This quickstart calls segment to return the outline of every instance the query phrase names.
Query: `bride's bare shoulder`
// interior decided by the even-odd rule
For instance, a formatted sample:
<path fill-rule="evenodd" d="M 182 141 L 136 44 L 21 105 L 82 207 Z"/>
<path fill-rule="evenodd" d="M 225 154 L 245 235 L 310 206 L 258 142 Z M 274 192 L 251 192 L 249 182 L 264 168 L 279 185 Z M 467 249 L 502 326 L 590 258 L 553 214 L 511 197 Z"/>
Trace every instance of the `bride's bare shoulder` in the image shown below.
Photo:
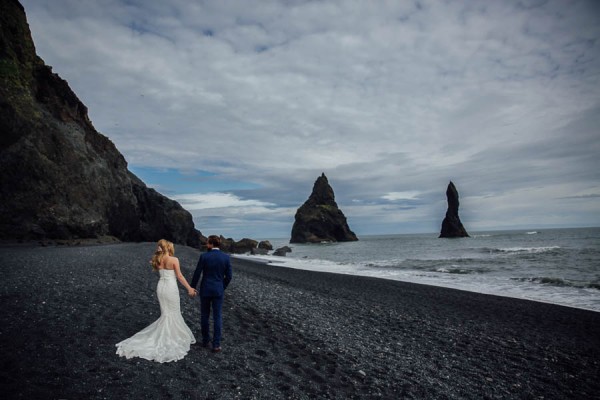
<path fill-rule="evenodd" d="M 176 265 L 179 265 L 179 260 L 177 257 L 171 256 L 167 256 L 169 257 L 165 257 L 165 261 L 164 266 L 166 269 L 174 269 Z"/>

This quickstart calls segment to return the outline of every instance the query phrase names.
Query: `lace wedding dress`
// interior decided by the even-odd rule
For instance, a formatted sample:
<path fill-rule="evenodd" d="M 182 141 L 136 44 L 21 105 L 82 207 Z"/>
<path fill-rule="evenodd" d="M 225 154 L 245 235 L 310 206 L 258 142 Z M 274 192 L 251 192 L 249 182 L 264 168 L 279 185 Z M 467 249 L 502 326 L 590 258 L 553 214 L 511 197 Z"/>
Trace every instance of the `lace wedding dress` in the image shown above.
<path fill-rule="evenodd" d="M 153 361 L 164 363 L 183 359 L 190 349 L 190 345 L 196 342 L 194 335 L 184 321 L 180 311 L 180 301 L 175 270 L 159 269 L 160 278 L 157 287 L 157 296 L 160 304 L 161 314 L 160 318 L 133 336 L 117 344 L 117 354 L 127 358 L 138 357 Z"/>

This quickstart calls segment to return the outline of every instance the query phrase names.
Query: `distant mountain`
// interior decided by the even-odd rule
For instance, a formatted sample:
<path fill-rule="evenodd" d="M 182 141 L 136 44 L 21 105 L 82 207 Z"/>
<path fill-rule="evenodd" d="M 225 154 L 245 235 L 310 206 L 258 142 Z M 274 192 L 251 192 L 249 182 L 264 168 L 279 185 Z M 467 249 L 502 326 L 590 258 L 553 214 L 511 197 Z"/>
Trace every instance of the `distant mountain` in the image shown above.
<path fill-rule="evenodd" d="M 462 223 L 460 220 L 458 213 L 459 203 L 459 196 L 456 187 L 451 180 L 446 191 L 448 206 L 447 212 L 442 224 L 441 232 L 439 237 L 442 238 L 470 237 L 469 236 Z"/>
<path fill-rule="evenodd" d="M 191 215 L 178 204 L 150 188 L 128 170 L 125 159 L 109 139 L 96 131 L 88 117 L 87 110 L 66 82 L 53 72 L 36 53 L 23 6 L 17 0 L 1 0 L 0 8 L 0 239 L 67 239 L 112 236 L 124 241 L 154 241 L 162 237 L 177 243 L 198 246 L 202 234 L 195 229 Z"/>
<path fill-rule="evenodd" d="M 329 184 L 324 172 L 315 182 L 312 193 L 308 199 L 297 211 L 295 217 L 295 221 L 292 230 L 290 243 L 319 243 L 325 241 L 335 242 L 352 241 L 357 241 L 358 239 L 348 226 L 346 218 L 336 204 L 333 189 Z"/>

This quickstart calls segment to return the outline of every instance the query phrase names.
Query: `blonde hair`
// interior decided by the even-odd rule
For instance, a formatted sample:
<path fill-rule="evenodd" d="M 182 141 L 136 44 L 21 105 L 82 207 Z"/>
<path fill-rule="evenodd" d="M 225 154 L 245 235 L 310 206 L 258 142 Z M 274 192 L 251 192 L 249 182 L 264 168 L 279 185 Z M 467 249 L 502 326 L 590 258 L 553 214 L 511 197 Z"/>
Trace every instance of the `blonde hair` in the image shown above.
<path fill-rule="evenodd" d="M 166 255 L 170 256 L 174 256 L 174 244 L 166 239 L 160 239 L 157 244 L 158 248 L 155 252 L 152 258 L 151 262 L 153 270 L 158 270 L 158 268 L 161 264 L 163 259 Z"/>

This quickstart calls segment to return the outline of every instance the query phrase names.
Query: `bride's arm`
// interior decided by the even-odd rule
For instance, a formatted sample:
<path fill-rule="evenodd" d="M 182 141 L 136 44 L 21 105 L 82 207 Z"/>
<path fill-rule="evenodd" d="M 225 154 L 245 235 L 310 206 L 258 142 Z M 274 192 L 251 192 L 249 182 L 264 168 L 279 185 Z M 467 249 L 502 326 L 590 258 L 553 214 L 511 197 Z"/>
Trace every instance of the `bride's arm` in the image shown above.
<path fill-rule="evenodd" d="M 182 274 L 180 270 L 179 260 L 177 258 L 173 257 L 173 265 L 177 278 L 182 285 L 187 289 L 189 295 L 191 296 L 195 295 L 196 291 L 195 289 L 194 289 L 190 286 L 185 278 Z"/>

